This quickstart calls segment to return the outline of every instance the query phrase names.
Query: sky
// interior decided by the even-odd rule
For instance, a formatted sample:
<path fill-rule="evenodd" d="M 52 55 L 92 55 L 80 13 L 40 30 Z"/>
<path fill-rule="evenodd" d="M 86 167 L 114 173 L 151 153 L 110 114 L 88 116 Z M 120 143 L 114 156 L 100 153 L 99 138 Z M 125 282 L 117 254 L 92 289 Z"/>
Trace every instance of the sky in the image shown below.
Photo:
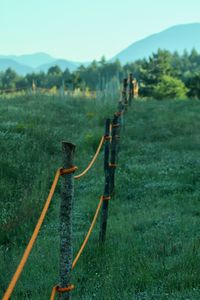
<path fill-rule="evenodd" d="M 0 54 L 8 55 L 14 54 L 18 55 L 39 52 L 45 52 L 57 58 L 62 58 L 75 61 L 90 61 L 94 59 L 100 59 L 104 54 L 107 59 L 112 57 L 125 48 L 134 42 L 154 33 L 159 32 L 167 28 L 178 24 L 195 23 L 200 22 L 200 0 L 120 0 L 17 0 L 0 0 Z"/>

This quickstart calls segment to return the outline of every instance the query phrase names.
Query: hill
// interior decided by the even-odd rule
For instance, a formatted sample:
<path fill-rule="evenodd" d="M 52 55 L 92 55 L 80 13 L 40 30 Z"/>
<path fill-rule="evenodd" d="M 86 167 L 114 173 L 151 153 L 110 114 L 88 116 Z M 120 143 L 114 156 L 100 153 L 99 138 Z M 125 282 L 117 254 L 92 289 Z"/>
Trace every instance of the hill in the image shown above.
<path fill-rule="evenodd" d="M 49 68 L 56 65 L 59 66 L 62 71 L 63 71 L 67 68 L 71 71 L 75 71 L 80 64 L 79 63 L 75 63 L 70 61 L 59 59 L 57 60 L 55 60 L 50 63 L 45 64 L 41 65 L 38 67 L 37 67 L 36 71 L 38 72 L 40 71 L 47 72 Z"/>
<path fill-rule="evenodd" d="M 21 64 L 12 59 L 6 58 L 0 58 L 0 71 L 4 71 L 9 68 L 10 68 L 16 72 L 21 75 L 26 75 L 28 73 L 32 72 L 32 68 L 26 65 Z"/>
<path fill-rule="evenodd" d="M 177 51 L 181 54 L 184 50 L 191 51 L 194 47 L 198 51 L 200 51 L 200 23 L 196 23 L 192 24 L 178 25 L 169 28 L 163 31 L 149 36 L 132 44 L 128 47 L 113 57 L 111 60 L 112 61 L 119 59 L 122 64 L 135 61 L 135 60 L 149 57 L 153 52 L 157 52 L 158 49 L 166 49 L 172 52 Z M 46 53 L 36 53 L 32 54 L 28 54 L 16 56 L 17 55 L 0 55 L 0 71 L 4 71 L 6 68 L 11 67 L 18 73 L 23 75 L 27 73 L 41 71 L 45 72 L 52 66 L 57 65 L 63 70 L 67 68 L 71 71 L 76 70 L 81 64 L 88 65 L 88 62 L 84 63 L 71 61 L 63 59 L 53 57 Z"/>
<path fill-rule="evenodd" d="M 43 71 L 43 72 L 47 72 L 50 67 L 53 66 L 58 65 L 63 71 L 67 68 L 71 71 L 73 71 L 82 63 L 78 62 L 73 62 L 68 60 L 60 59 L 55 58 L 45 53 L 34 53 L 36 54 L 19 55 L 21 56 L 11 55 L 0 55 L 0 71 L 4 71 L 8 68 L 11 68 L 19 74 L 21 75 L 25 75 L 28 73 Z"/>
<path fill-rule="evenodd" d="M 124 64 L 128 62 L 132 62 L 138 59 L 146 58 L 152 54 L 153 52 L 157 52 L 158 48 L 168 50 L 172 52 L 177 51 L 182 54 L 185 49 L 191 51 L 194 47 L 198 51 L 200 51 L 200 38 L 199 40 L 200 32 L 200 23 L 195 23 L 193 24 L 178 25 L 167 29 L 159 33 L 154 34 L 136 42 L 132 44 L 128 47 L 119 53 L 115 56 L 114 56 L 112 60 L 118 59 Z"/>
<path fill-rule="evenodd" d="M 46 64 L 51 63 L 56 60 L 56 59 L 49 55 L 45 53 L 33 53 L 35 54 L 31 54 L 19 55 L 20 56 L 14 55 L 0 55 L 0 58 L 3 59 L 11 59 L 18 63 L 19 64 L 26 65 L 33 69 L 38 67 L 43 64 Z"/>

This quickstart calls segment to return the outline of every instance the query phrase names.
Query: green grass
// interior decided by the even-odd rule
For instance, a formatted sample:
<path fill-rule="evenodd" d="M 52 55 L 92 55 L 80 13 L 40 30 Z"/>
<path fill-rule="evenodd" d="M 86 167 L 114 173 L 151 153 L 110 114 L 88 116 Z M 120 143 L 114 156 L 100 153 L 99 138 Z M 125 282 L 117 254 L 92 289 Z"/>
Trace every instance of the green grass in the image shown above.
<path fill-rule="evenodd" d="M 200 220 L 199 200 L 200 196 L 200 160 L 199 156 L 200 144 L 200 101 L 138 101 L 129 109 L 122 134 L 119 161 L 116 177 L 116 189 L 114 198 L 110 202 L 106 244 L 102 247 L 98 242 L 99 222 L 97 224 L 85 250 L 73 273 L 72 282 L 76 287 L 72 294 L 74 299 L 102 299 L 106 300 L 115 299 L 158 300 L 167 299 L 200 299 L 200 240 L 199 236 Z M 93 154 L 104 129 L 104 119 L 112 115 L 118 103 L 78 99 L 60 99 L 56 97 L 37 97 L 27 96 L 14 99 L 0 99 L 0 170 L 1 174 L 0 193 L 0 221 L 1 225 L 0 240 L 0 295 L 2 295 L 18 263 L 35 224 L 49 190 L 56 169 L 62 165 L 61 146 L 60 141 L 67 140 L 77 144 L 76 161 L 80 171 L 86 166 Z M 26 266 L 11 299 L 49 299 L 52 286 L 58 282 L 59 242 L 59 220 L 60 184 L 59 184 L 46 220 Z M 75 183 L 74 223 L 74 255 L 78 249 L 88 229 L 104 185 L 102 153 L 94 168 L 81 180 Z"/>

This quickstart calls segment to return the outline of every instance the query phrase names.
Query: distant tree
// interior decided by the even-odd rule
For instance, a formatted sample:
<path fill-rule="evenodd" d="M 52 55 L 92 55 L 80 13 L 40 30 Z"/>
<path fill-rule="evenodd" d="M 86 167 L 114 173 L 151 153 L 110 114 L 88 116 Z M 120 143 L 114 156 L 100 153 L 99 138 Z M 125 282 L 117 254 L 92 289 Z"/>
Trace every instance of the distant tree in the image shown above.
<path fill-rule="evenodd" d="M 104 55 L 100 58 L 102 59 L 99 61 L 100 66 L 104 66 L 106 63 L 106 59 Z"/>
<path fill-rule="evenodd" d="M 157 99 L 183 99 L 187 97 L 186 94 L 187 96 L 188 89 L 187 89 L 182 81 L 176 78 L 174 78 L 168 75 L 164 75 L 166 76 L 163 76 L 161 81 L 156 85 L 154 87 L 152 96 Z"/>
<path fill-rule="evenodd" d="M 98 86 L 99 80 L 99 68 L 98 64 L 96 60 L 94 60 L 90 65 L 86 67 L 82 65 L 73 73 L 73 76 L 76 82 L 74 82 L 75 86 L 86 86 L 92 90 L 96 90 Z"/>
<path fill-rule="evenodd" d="M 48 73 L 46 74 L 51 75 L 61 75 L 62 73 L 62 71 L 59 66 L 55 65 L 56 66 L 53 66 L 48 69 Z"/>
<path fill-rule="evenodd" d="M 148 60 L 144 59 L 142 62 L 140 69 L 140 76 L 142 83 L 142 87 L 141 91 L 143 95 L 144 96 L 151 97 L 153 93 L 154 88 L 158 83 L 162 81 L 163 77 L 164 76 L 168 75 L 169 76 L 172 72 L 172 68 L 171 64 L 172 56 L 170 52 L 166 50 L 161 50 L 159 49 L 157 53 L 155 53 L 151 56 L 150 56 Z"/>
<path fill-rule="evenodd" d="M 65 87 L 70 88 L 72 87 L 72 76 L 68 68 L 66 68 L 62 75 L 63 82 L 65 86 Z"/>
<path fill-rule="evenodd" d="M 3 78 L 3 72 L 0 72 L 0 89 L 3 89 L 2 76 Z"/>
<path fill-rule="evenodd" d="M 181 79 L 184 71 L 185 71 L 185 69 L 183 70 L 182 60 L 181 57 L 177 51 L 175 51 L 172 56 L 171 62 L 172 70 L 172 76 L 177 78 Z"/>
<path fill-rule="evenodd" d="M 56 66 L 53 66 L 49 68 L 46 76 L 47 80 L 47 88 L 51 88 L 53 87 L 60 88 L 63 84 L 63 76 L 62 71 L 59 66 L 55 65 Z"/>
<path fill-rule="evenodd" d="M 192 98 L 196 98 L 200 99 L 200 70 L 199 72 L 195 72 L 193 73 L 189 72 L 185 78 L 185 83 L 187 88 L 189 89 L 188 96 Z"/>
<path fill-rule="evenodd" d="M 19 76 L 17 80 L 16 79 L 16 84 L 15 84 L 17 89 L 25 89 L 29 87 L 29 83 L 26 77 Z"/>
<path fill-rule="evenodd" d="M 141 80 L 141 71 L 143 66 L 145 66 L 145 64 L 146 60 L 144 59 L 140 59 L 142 60 L 138 60 L 132 63 L 129 63 L 125 64 L 122 71 L 123 71 L 123 77 L 126 77 L 129 73 L 133 73 L 135 78 L 138 78 L 136 79 Z M 121 79 L 122 81 L 122 78 Z"/>
<path fill-rule="evenodd" d="M 200 56 L 196 50 L 196 49 L 193 48 L 188 58 L 188 59 L 190 63 L 190 71 L 194 71 L 195 70 L 200 69 Z"/>
<path fill-rule="evenodd" d="M 31 89 L 32 85 L 33 81 L 34 82 L 37 88 L 38 87 L 46 87 L 47 83 L 47 77 L 45 73 L 43 72 L 39 72 L 41 73 L 35 73 L 27 74 L 25 78 L 28 83 L 28 85 Z"/>
<path fill-rule="evenodd" d="M 2 84 L 2 88 L 5 89 L 12 89 L 16 87 L 16 82 L 18 78 L 18 77 L 17 73 L 10 68 L 8 68 L 2 75 L 1 80 Z"/>

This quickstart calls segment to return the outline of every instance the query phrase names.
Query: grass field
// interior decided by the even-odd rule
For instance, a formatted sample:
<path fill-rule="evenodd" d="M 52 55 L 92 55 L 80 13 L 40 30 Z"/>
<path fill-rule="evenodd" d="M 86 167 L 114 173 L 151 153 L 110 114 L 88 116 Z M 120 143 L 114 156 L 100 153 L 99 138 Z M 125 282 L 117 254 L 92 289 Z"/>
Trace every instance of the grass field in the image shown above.
<path fill-rule="evenodd" d="M 120 299 L 152 300 L 177 299 L 200 299 L 200 207 L 199 203 L 200 193 L 200 160 L 199 156 L 200 144 L 200 101 L 159 101 L 136 101 L 126 116 L 125 127 L 122 133 L 119 166 L 117 170 L 115 197 L 110 201 L 106 244 L 102 247 L 98 242 L 99 223 L 97 223 L 88 245 L 73 273 L 72 282 L 76 287 L 72 294 L 74 299 L 88 300 L 93 299 L 109 300 Z M 0 297 L 7 286 L 18 263 L 35 224 L 52 182 L 55 170 L 62 165 L 61 150 L 61 141 L 66 140 L 77 144 L 76 163 L 81 171 L 90 160 L 104 131 L 104 120 L 115 112 L 118 103 L 79 99 L 62 99 L 44 96 L 38 97 L 29 96 L 12 99 L 0 99 L 0 170 L 1 174 L 0 191 L 0 245 Z M 59 222 L 60 184 L 59 184 L 46 220 L 33 251 L 13 294 L 12 299 L 49 299 L 51 287 L 58 282 L 59 240 Z M 78 249 L 90 224 L 104 185 L 102 153 L 94 167 L 81 181 L 75 182 L 74 224 L 74 255 Z"/>

